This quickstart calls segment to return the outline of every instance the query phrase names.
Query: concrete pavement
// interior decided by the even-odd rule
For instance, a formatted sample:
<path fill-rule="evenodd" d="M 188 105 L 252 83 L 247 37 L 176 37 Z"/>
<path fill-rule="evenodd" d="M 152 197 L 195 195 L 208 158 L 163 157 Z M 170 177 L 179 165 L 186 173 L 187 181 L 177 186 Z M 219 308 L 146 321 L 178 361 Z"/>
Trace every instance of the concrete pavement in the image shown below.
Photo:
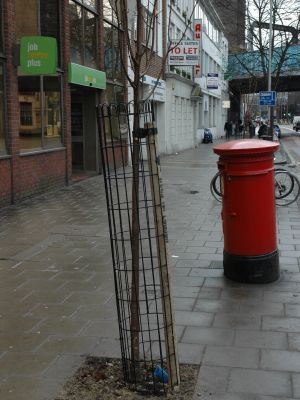
<path fill-rule="evenodd" d="M 173 271 L 177 332 L 181 362 L 201 364 L 195 399 L 254 400 L 292 400 L 300 398 L 300 216 L 298 205 L 278 209 L 278 239 L 280 254 L 281 278 L 275 283 L 264 285 L 247 285 L 232 282 L 224 278 L 222 266 L 223 239 L 220 218 L 220 204 L 213 199 L 209 191 L 209 182 L 216 170 L 216 157 L 212 151 L 212 145 L 208 144 L 179 154 L 162 158 L 162 175 L 164 186 L 170 249 Z M 53 400 L 65 381 L 80 365 L 86 354 L 105 356 L 120 356 L 119 347 L 104 189 L 102 176 L 97 176 L 52 193 L 0 210 L 0 400 Z"/>

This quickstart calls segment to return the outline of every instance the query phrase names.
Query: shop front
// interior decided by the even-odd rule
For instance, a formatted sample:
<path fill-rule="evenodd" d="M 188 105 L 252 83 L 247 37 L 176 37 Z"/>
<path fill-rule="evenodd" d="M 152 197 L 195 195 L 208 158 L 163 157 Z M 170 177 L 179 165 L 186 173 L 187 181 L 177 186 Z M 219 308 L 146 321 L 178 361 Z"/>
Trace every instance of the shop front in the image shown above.
<path fill-rule="evenodd" d="M 143 75 L 143 100 L 153 100 L 154 117 L 158 131 L 158 145 L 161 152 L 164 152 L 166 138 L 165 119 L 165 113 L 166 91 L 166 84 L 164 80 L 158 79 L 148 75 Z"/>
<path fill-rule="evenodd" d="M 100 91 L 106 88 L 106 76 L 104 72 L 73 63 L 69 63 L 68 79 L 71 90 L 71 135 L 72 157 L 72 175 L 75 176 L 81 173 L 82 171 L 100 173 L 99 160 L 99 145 L 97 129 L 96 108 L 99 101 Z"/>

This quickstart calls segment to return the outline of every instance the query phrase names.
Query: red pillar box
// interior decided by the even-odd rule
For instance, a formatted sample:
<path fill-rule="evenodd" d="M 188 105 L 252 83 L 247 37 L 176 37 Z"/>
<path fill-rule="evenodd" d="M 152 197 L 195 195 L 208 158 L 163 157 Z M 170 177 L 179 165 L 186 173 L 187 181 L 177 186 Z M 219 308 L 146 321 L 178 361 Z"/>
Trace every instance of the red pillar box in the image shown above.
<path fill-rule="evenodd" d="M 279 276 L 279 261 L 276 232 L 275 197 L 274 166 L 273 161 L 274 153 L 280 145 L 269 141 L 250 139 L 232 141 L 221 144 L 214 147 L 214 152 L 219 155 L 218 167 L 221 174 L 221 188 L 223 200 L 222 213 L 224 240 L 224 256 L 223 263 L 225 276 L 238 282 L 259 283 L 265 283 L 275 281 Z"/>

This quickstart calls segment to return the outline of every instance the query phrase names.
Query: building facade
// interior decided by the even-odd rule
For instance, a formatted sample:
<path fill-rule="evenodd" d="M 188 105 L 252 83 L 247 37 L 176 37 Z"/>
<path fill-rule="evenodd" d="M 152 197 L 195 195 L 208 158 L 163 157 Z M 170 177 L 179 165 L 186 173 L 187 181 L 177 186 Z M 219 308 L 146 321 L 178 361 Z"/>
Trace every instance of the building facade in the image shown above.
<path fill-rule="evenodd" d="M 224 27 L 215 10 L 210 2 L 199 1 L 195 7 L 193 0 L 187 0 L 169 1 L 168 5 L 170 24 L 168 28 L 168 43 L 176 43 L 176 40 L 193 41 L 198 44 L 200 56 L 198 66 L 179 65 L 168 65 L 166 75 L 167 98 L 165 131 L 159 142 L 161 152 L 168 154 L 176 152 L 199 145 L 203 137 L 205 128 L 210 128 L 215 138 L 223 135 L 223 129 L 227 116 L 227 109 L 223 108 L 223 100 L 228 100 L 228 85 L 224 78 L 224 73 L 227 67 L 228 45 L 224 32 Z M 212 88 L 208 83 L 211 75 L 214 75 L 216 85 Z"/>
<path fill-rule="evenodd" d="M 229 98 L 228 91 L 228 84 L 224 76 L 227 67 L 228 53 L 228 42 L 224 32 L 224 27 L 215 8 L 211 2 L 203 1 L 199 1 L 195 11 L 195 15 L 198 20 L 202 21 L 200 76 L 195 79 L 201 88 L 202 100 L 199 105 L 198 136 L 202 137 L 204 128 L 210 128 L 214 136 L 218 138 L 224 135 L 224 125 L 228 117 L 228 102 Z"/>
<path fill-rule="evenodd" d="M 218 14 L 225 28 L 224 33 L 229 43 L 229 52 L 232 53 L 238 52 L 245 49 L 245 27 L 246 5 L 246 0 L 212 0 L 212 3 Z"/>
<path fill-rule="evenodd" d="M 194 84 L 193 67 L 184 65 L 166 65 L 166 91 L 165 130 L 163 135 L 159 139 L 160 151 L 165 154 L 171 154 L 189 148 L 194 147 L 196 129 L 194 115 L 196 102 L 192 100 L 191 95 Z M 168 47 L 172 47 L 177 40 L 193 40 L 194 36 L 193 25 L 188 22 L 193 19 L 193 2 L 189 0 L 179 0 L 177 1 L 168 1 L 168 11 L 167 18 L 170 22 L 167 32 L 167 37 Z"/>
<path fill-rule="evenodd" d="M 104 4 L 98 0 L 26 0 L 26 8 L 22 0 L 1 0 L 1 34 L 0 46 L 1 70 L 0 132 L 0 204 L 4 205 L 16 202 L 28 197 L 69 183 L 72 178 L 88 173 L 99 173 L 100 169 L 96 115 L 96 107 L 105 92 L 106 101 L 115 101 L 124 100 L 126 96 L 124 82 L 118 60 L 120 51 L 117 41 L 118 25 L 114 19 L 114 15 L 108 3 Z M 55 44 L 50 53 L 50 43 Z"/>
<path fill-rule="evenodd" d="M 96 107 L 99 102 L 118 102 L 132 100 L 132 94 L 122 69 L 121 60 L 130 67 L 125 48 L 120 47 L 120 24 L 108 0 L 27 0 L 25 8 L 23 0 L 0 0 L 1 25 L 0 36 L 0 206 L 7 205 L 31 196 L 66 185 L 75 180 L 101 172 Z M 216 136 L 223 135 L 224 113 L 221 104 L 227 89 L 223 79 L 223 67 L 227 54 L 225 37 L 222 32 L 222 25 L 215 14 L 204 12 L 206 2 L 197 18 L 202 19 L 201 56 L 200 74 L 196 78 L 194 66 L 170 66 L 164 63 L 168 42 L 172 39 L 194 40 L 193 24 L 191 20 L 194 16 L 193 1 L 189 0 L 155 2 L 155 11 L 149 14 L 149 2 L 143 3 L 144 21 L 155 19 L 155 29 L 148 31 L 154 46 L 150 45 L 142 62 L 142 98 L 153 100 L 157 122 L 160 151 L 165 154 L 172 153 L 198 145 L 204 128 L 211 128 Z M 218 73 L 218 89 L 208 89 L 207 84 L 208 73 Z M 145 25 L 143 45 L 147 50 L 147 27 Z M 130 35 L 134 40 L 135 30 L 133 17 Z M 118 140 L 127 141 L 127 137 L 122 138 L 111 138 L 116 145 Z M 169 27 L 168 11 L 173 11 Z M 147 54 L 151 53 L 151 63 L 147 61 Z"/>

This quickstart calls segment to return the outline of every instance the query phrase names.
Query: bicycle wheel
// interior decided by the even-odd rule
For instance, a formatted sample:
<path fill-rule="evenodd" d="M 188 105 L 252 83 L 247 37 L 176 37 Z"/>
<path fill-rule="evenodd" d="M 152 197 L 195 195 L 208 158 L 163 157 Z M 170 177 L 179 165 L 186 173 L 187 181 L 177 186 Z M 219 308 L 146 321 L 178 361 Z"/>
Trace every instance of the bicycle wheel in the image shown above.
<path fill-rule="evenodd" d="M 210 185 L 210 190 L 214 198 L 219 202 L 223 201 L 222 200 L 221 185 L 221 176 L 220 172 L 217 172 L 212 179 Z"/>
<path fill-rule="evenodd" d="M 275 198 L 276 205 L 283 206 L 287 206 L 295 202 L 298 198 L 300 194 L 300 182 L 297 176 L 289 171 L 285 170 L 285 174 L 286 176 L 285 178 L 287 182 L 287 186 L 289 181 L 290 183 L 290 187 L 288 190 L 288 185 L 283 196 Z M 278 171 L 277 175 L 275 170 L 275 176 L 276 174 L 278 178 L 280 173 L 284 172 L 282 171 Z M 283 174 L 280 175 L 283 177 Z M 276 191 L 276 187 L 275 188 L 275 193 Z M 292 190 L 291 188 L 292 185 Z M 275 185 L 276 186 L 276 182 Z"/>
<path fill-rule="evenodd" d="M 291 176 L 288 170 L 277 168 L 279 169 L 275 169 L 275 198 L 277 199 L 281 199 L 286 197 L 290 194 L 291 194 L 294 188 L 295 182 L 295 181 L 292 175 Z"/>

